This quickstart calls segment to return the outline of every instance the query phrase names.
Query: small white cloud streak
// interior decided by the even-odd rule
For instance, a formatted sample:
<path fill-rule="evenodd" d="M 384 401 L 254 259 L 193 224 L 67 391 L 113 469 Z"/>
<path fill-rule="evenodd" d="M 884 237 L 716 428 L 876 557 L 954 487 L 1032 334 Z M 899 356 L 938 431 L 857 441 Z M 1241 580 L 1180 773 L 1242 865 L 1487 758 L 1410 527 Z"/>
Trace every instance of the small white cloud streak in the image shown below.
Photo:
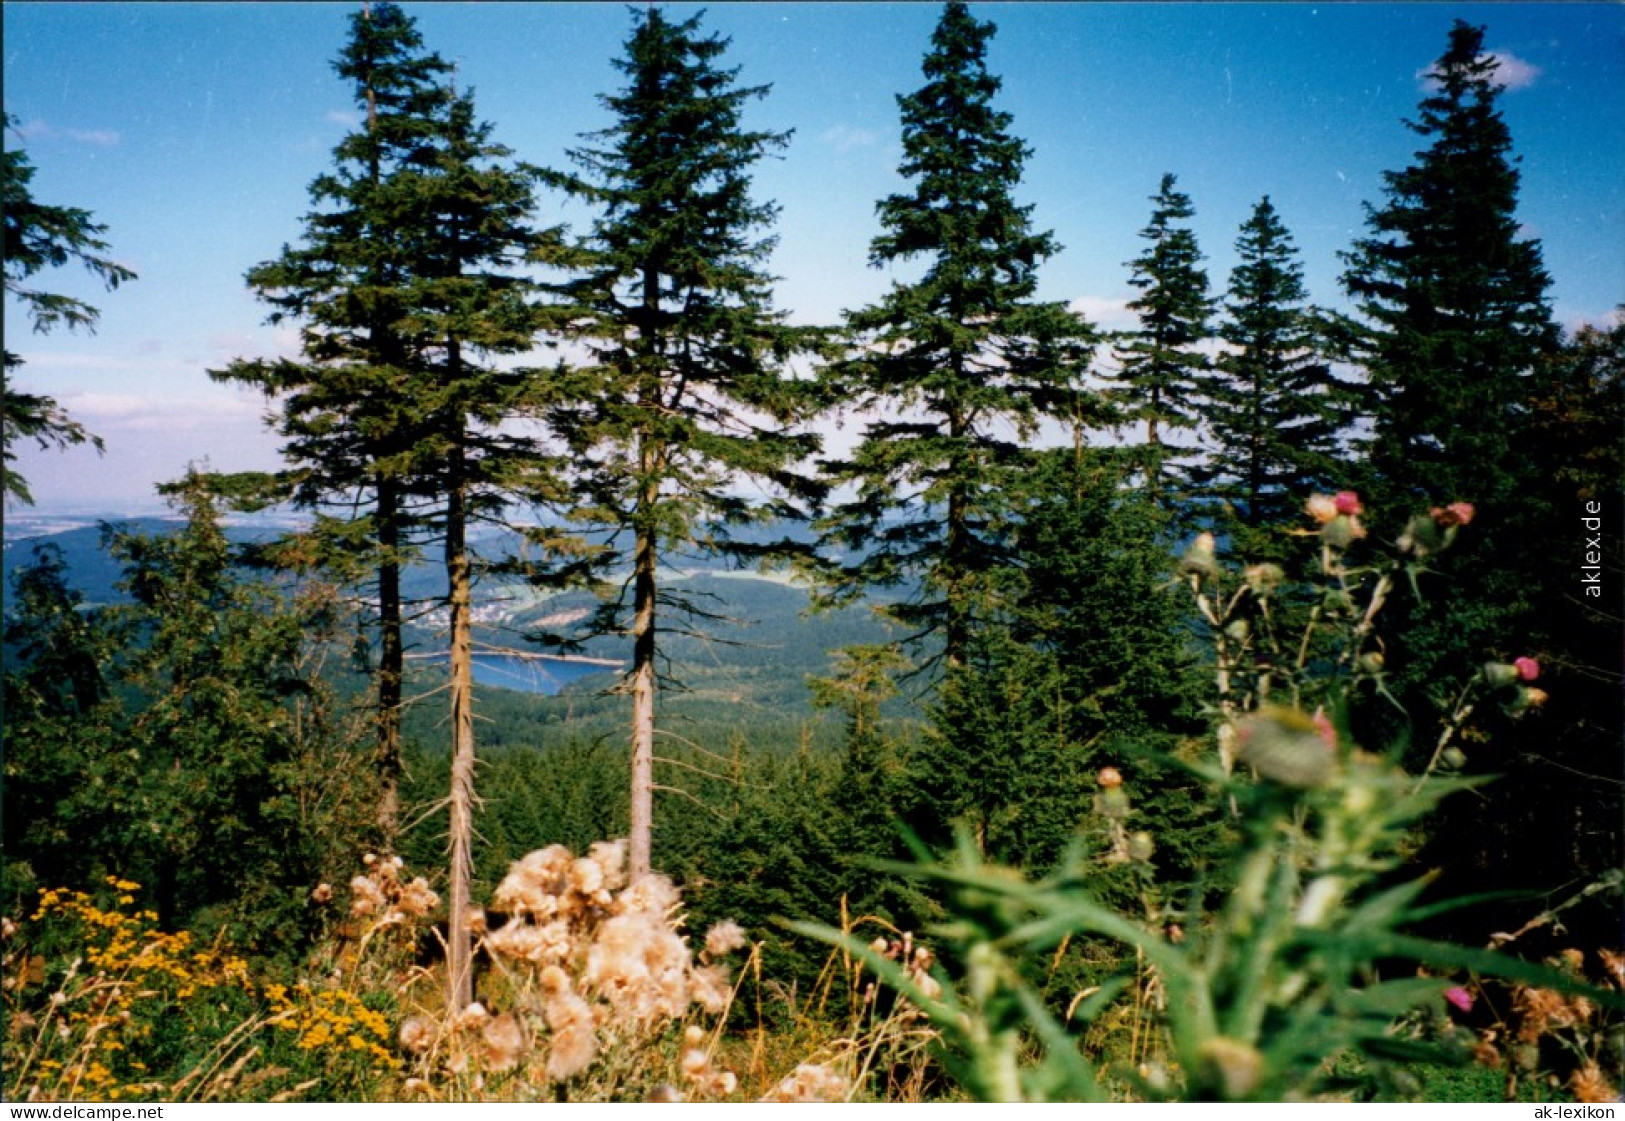
<path fill-rule="evenodd" d="M 1505 90 L 1520 90 L 1533 86 L 1543 72 L 1540 68 L 1507 52 L 1492 51 L 1487 54 L 1496 64 L 1495 79 Z"/>
<path fill-rule="evenodd" d="M 100 147 L 112 147 L 120 143 L 121 137 L 117 131 L 102 129 L 85 130 L 75 129 L 67 129 L 66 134 L 69 138 L 78 142 Z"/>
<path fill-rule="evenodd" d="M 214 429 L 223 424 L 255 423 L 263 416 L 264 406 L 260 395 L 240 391 L 179 399 L 159 399 L 133 394 L 87 392 L 65 394 L 59 401 L 72 416 L 99 434 L 142 432 L 168 433 Z"/>
<path fill-rule="evenodd" d="M 878 143 L 878 135 L 870 130 L 842 125 L 837 125 L 823 131 L 818 138 L 820 142 L 833 146 L 837 152 L 846 152 L 859 148 L 872 148 Z"/>
<path fill-rule="evenodd" d="M 1139 317 L 1129 306 L 1129 296 L 1103 297 L 1085 295 L 1072 299 L 1068 305 L 1069 309 L 1082 315 L 1093 325 L 1110 330 L 1138 328 Z"/>
<path fill-rule="evenodd" d="M 58 129 L 42 119 L 36 118 L 16 127 L 14 131 L 26 142 L 64 139 L 97 147 L 112 147 L 121 143 L 121 135 L 116 131 L 108 129 L 80 129 L 76 128 Z"/>

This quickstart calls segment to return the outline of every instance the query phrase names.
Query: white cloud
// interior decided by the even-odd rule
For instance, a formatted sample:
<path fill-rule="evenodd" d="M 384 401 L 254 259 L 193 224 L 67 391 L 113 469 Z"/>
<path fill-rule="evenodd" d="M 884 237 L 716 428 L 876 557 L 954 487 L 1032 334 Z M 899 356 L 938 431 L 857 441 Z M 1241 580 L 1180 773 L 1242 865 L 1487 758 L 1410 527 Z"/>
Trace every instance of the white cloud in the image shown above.
<path fill-rule="evenodd" d="M 18 126 L 15 131 L 26 142 L 41 140 L 67 140 L 98 147 L 112 147 L 120 143 L 121 137 L 118 132 L 108 129 L 58 129 L 42 119 L 36 118 Z"/>
<path fill-rule="evenodd" d="M 1130 297 L 1124 296 L 1114 297 L 1080 296 L 1069 302 L 1070 310 L 1080 313 L 1094 325 L 1107 329 L 1131 329 L 1140 326 L 1137 314 L 1128 307 Z"/>
<path fill-rule="evenodd" d="M 259 340 L 253 335 L 243 332 L 214 333 L 206 337 L 205 345 L 211 352 L 235 355 L 244 353 L 255 348 Z"/>
<path fill-rule="evenodd" d="M 1543 72 L 1541 68 L 1517 57 L 1509 52 L 1492 51 L 1487 54 L 1496 64 L 1495 79 L 1504 89 L 1511 90 L 1525 89 L 1533 85 Z"/>
<path fill-rule="evenodd" d="M 114 130 L 100 129 L 87 130 L 77 129 L 68 129 L 65 133 L 67 137 L 78 142 L 100 147 L 111 147 L 117 145 L 121 139 L 120 134 Z"/>
<path fill-rule="evenodd" d="M 336 124 L 346 128 L 355 128 L 361 123 L 359 114 L 351 110 L 330 110 L 324 114 L 324 120 L 330 123 Z"/>
<path fill-rule="evenodd" d="M 823 131 L 818 138 L 820 142 L 831 145 L 839 152 L 846 152 L 858 148 L 874 147 L 878 142 L 878 135 L 870 130 L 842 125 L 837 125 Z"/>
<path fill-rule="evenodd" d="M 1487 51 L 1482 57 L 1493 63 L 1492 81 L 1507 92 L 1526 89 L 1535 84 L 1543 72 L 1541 68 L 1507 51 Z M 1416 77 L 1426 90 L 1437 90 L 1439 86 L 1431 66 L 1418 71 Z"/>
<path fill-rule="evenodd" d="M 92 431 L 105 435 L 117 432 L 144 432 L 169 433 L 215 429 L 223 424 L 256 423 L 265 410 L 259 395 L 242 392 L 220 392 L 187 398 L 158 398 L 132 394 L 76 392 L 63 395 L 59 401 L 73 417 Z"/>

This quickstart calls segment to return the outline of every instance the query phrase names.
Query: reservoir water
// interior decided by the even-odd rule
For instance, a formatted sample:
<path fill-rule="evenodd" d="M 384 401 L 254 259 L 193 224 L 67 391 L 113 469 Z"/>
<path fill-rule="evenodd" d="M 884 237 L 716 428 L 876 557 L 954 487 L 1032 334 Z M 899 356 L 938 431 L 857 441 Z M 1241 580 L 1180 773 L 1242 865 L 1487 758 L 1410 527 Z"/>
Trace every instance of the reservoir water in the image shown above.
<path fill-rule="evenodd" d="M 582 678 L 596 674 L 612 674 L 618 671 L 616 666 L 549 656 L 518 657 L 512 655 L 489 653 L 474 653 L 472 671 L 475 684 L 550 696 L 558 693 L 566 686 Z M 433 664 L 444 664 L 447 656 L 444 652 L 427 656 L 422 660 Z"/>

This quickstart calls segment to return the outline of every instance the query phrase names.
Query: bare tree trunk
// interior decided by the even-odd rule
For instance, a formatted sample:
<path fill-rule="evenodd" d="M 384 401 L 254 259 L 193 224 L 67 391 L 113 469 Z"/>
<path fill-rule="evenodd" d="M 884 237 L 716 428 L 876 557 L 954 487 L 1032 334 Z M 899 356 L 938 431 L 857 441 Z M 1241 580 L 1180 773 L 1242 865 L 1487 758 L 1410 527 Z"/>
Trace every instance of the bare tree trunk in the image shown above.
<path fill-rule="evenodd" d="M 653 526 L 646 523 L 638 527 L 634 558 L 634 654 L 631 687 L 633 703 L 631 749 L 630 824 L 629 852 L 630 878 L 635 881 L 651 872 L 652 844 L 652 770 L 655 721 L 656 591 L 657 540 Z M 645 472 L 640 505 L 646 512 L 655 500 L 650 449 L 645 445 L 639 449 L 640 468 Z"/>
<path fill-rule="evenodd" d="M 377 541 L 384 555 L 378 567 L 380 656 L 377 685 L 377 743 L 376 766 L 379 788 L 376 818 L 386 847 L 393 849 L 399 821 L 399 787 L 402 770 L 401 739 L 401 713 L 404 652 L 402 630 L 401 578 L 399 558 L 400 534 L 399 492 L 395 482 L 381 479 L 377 483 Z"/>
<path fill-rule="evenodd" d="M 967 586 L 968 568 L 966 555 L 969 545 L 965 489 L 961 482 L 950 487 L 946 517 L 943 561 L 942 565 L 946 611 L 944 630 L 944 658 L 947 670 L 951 673 L 964 667 L 969 646 L 972 610 L 970 600 L 973 591 Z M 952 404 L 949 415 L 949 434 L 954 456 L 958 458 L 967 427 L 957 404 Z M 953 474 L 963 477 L 963 462 L 950 467 Z"/>
<path fill-rule="evenodd" d="M 475 795 L 472 670 L 471 579 L 466 542 L 465 482 L 462 468 L 464 451 L 460 438 L 450 454 L 445 535 L 445 562 L 448 580 L 450 699 L 452 738 L 449 837 L 448 1006 L 451 1013 L 461 1012 L 472 1000 L 472 948 L 469 928 L 472 826 Z"/>

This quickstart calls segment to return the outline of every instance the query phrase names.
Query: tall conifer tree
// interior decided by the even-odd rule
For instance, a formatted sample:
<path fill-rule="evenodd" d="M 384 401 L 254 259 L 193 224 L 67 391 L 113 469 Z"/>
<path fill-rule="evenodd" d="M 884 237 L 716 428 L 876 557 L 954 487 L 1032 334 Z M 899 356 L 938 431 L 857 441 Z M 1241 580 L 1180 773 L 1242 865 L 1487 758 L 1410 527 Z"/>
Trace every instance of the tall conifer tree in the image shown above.
<path fill-rule="evenodd" d="M 1142 293 L 1127 306 L 1139 315 L 1140 326 L 1121 337 L 1116 349 L 1121 368 L 1116 378 L 1122 383 L 1115 396 L 1122 408 L 1122 420 L 1145 424 L 1145 465 L 1147 492 L 1167 509 L 1189 492 L 1174 462 L 1182 451 L 1169 438 L 1174 431 L 1194 432 L 1199 423 L 1197 409 L 1211 363 L 1198 346 L 1210 336 L 1209 321 L 1214 307 L 1195 234 L 1186 223 L 1195 214 L 1189 196 L 1177 190 L 1175 175 L 1165 173 L 1153 201 L 1153 214 L 1140 235 L 1148 244 L 1143 254 L 1130 262 L 1130 284 Z"/>
<path fill-rule="evenodd" d="M 303 241 L 248 271 L 248 285 L 274 309 L 269 322 L 300 324 L 302 360 L 239 360 L 210 376 L 257 386 L 279 402 L 276 430 L 286 439 L 282 453 L 292 466 L 282 480 L 297 505 L 318 512 L 317 532 L 337 549 L 328 556 L 351 554 L 359 572 L 371 568 L 375 582 L 379 658 L 375 680 L 378 736 L 379 822 L 387 838 L 395 830 L 401 762 L 400 717 L 404 649 L 401 570 L 413 543 L 415 514 L 409 493 L 412 450 L 418 437 L 413 347 L 404 330 L 414 266 L 406 229 L 397 222 L 397 179 L 405 170 L 431 157 L 436 132 L 443 129 L 452 98 L 443 84 L 451 68 L 438 55 L 426 52 L 413 22 L 399 7 L 386 2 L 353 15 L 349 39 L 333 68 L 350 83 L 365 123 L 335 148 L 335 169 L 318 177 L 309 188 L 316 208 L 306 216 Z"/>
<path fill-rule="evenodd" d="M 1345 390 L 1330 374 L 1291 236 L 1267 196 L 1257 204 L 1235 243 L 1240 262 L 1232 273 L 1219 335 L 1229 346 L 1206 385 L 1202 414 L 1212 438 L 1209 453 L 1192 474 L 1202 495 L 1220 502 L 1226 523 L 1236 536 L 1234 551 L 1253 559 L 1272 559 L 1271 543 L 1284 540 L 1277 529 L 1299 513 L 1305 496 L 1341 482 L 1336 464 Z"/>
<path fill-rule="evenodd" d="M 1002 82 L 987 69 L 986 54 L 994 29 L 957 2 L 945 6 L 924 61 L 925 86 L 899 99 L 903 128 L 901 172 L 913 189 L 882 199 L 877 208 L 883 230 L 871 244 L 870 263 L 878 268 L 919 261 L 925 272 L 917 282 L 897 283 L 876 305 L 847 314 L 857 353 L 831 370 L 838 394 L 861 412 L 877 413 L 849 458 L 827 464 L 832 480 L 855 485 L 855 497 L 834 509 L 825 522 L 825 544 L 846 550 L 847 561 L 834 572 L 830 599 L 853 600 L 867 588 L 922 580 L 917 597 L 888 609 L 917 633 L 939 636 L 948 667 L 963 664 L 977 620 L 994 613 L 1000 575 L 1011 563 L 1007 545 L 1030 442 L 1045 417 L 1072 416 L 1084 405 L 1078 386 L 1093 345 L 1090 327 L 1062 304 L 1037 301 L 1038 266 L 1059 250 L 1051 234 L 1033 229 L 1030 206 L 1018 206 L 1013 197 L 1031 149 L 1010 132 L 1012 117 L 992 105 Z"/>
<path fill-rule="evenodd" d="M 250 272 L 250 282 L 280 310 L 304 323 L 306 361 L 237 363 L 219 374 L 285 393 L 282 429 L 289 437 L 296 497 L 314 507 L 371 497 L 369 561 L 378 565 L 385 642 L 380 687 L 381 824 L 393 827 L 399 766 L 400 614 L 399 569 L 405 545 L 437 537 L 443 546 L 449 635 L 451 757 L 448 971 L 451 1006 L 461 1008 L 472 1000 L 468 919 L 474 789 L 471 522 L 501 519 L 509 500 L 549 496 L 552 463 L 534 437 L 505 425 L 516 415 L 537 410 L 542 381 L 523 369 L 495 369 L 489 359 L 530 350 L 542 317 L 529 299 L 536 286 L 516 270 L 557 242 L 556 234 L 532 229 L 534 177 L 502 163 L 510 154 L 476 118 L 471 97 L 437 84 L 447 66 L 425 53 L 411 20 L 390 4 L 357 16 L 339 73 L 356 80 L 368 123 L 340 146 L 338 173 L 318 179 L 312 194 L 334 206 L 307 219 L 307 243 Z"/>
<path fill-rule="evenodd" d="M 1391 501 L 1470 499 L 1494 509 L 1516 492 L 1510 441 L 1526 392 L 1523 382 L 1542 354 L 1554 351 L 1557 341 L 1546 294 L 1549 283 L 1538 242 L 1521 238 L 1515 211 L 1519 177 L 1509 131 L 1500 111 L 1495 59 L 1483 51 L 1484 29 L 1457 20 L 1450 33 L 1448 47 L 1427 76 L 1431 88 L 1409 128 L 1427 143 L 1409 168 L 1384 174 L 1386 204 L 1367 208 L 1368 233 L 1345 256 L 1344 285 L 1363 319 L 1355 354 L 1366 368 L 1372 429 L 1371 463 Z"/>
<path fill-rule="evenodd" d="M 654 6 L 639 15 L 618 67 L 628 80 L 623 91 L 601 98 L 616 122 L 571 154 L 580 174 L 553 174 L 552 180 L 600 210 L 582 247 L 580 277 L 561 286 L 567 309 L 564 331 L 588 356 L 573 369 L 573 404 L 555 409 L 551 420 L 571 445 L 579 466 L 578 522 L 611 532 L 597 559 L 603 565 L 631 567 L 618 596 L 597 615 L 598 629 L 632 634 L 634 663 L 625 687 L 632 697 L 630 870 L 635 877 L 650 871 L 657 662 L 667 611 L 692 618 L 699 608 L 661 585 L 661 557 L 689 551 L 747 554 L 753 550 L 729 538 L 728 525 L 798 514 L 797 500 L 815 497 L 820 488 L 794 472 L 794 465 L 817 449 L 815 438 L 792 431 L 801 396 L 782 372 L 783 361 L 813 340 L 809 331 L 789 327 L 771 302 L 772 279 L 763 269 L 774 242 L 767 234 L 778 208 L 750 198 L 750 168 L 787 142 L 787 134 L 747 130 L 741 121 L 745 107 L 768 89 L 736 85 L 737 71 L 718 66 L 728 41 L 700 34 L 698 17 L 675 23 Z M 741 496 L 737 486 L 745 478 L 779 497 L 757 502 Z"/>
<path fill-rule="evenodd" d="M 1399 731 L 1411 737 L 1414 764 L 1423 762 L 1449 691 L 1489 659 L 1536 653 L 1552 677 L 1541 684 L 1563 693 L 1560 666 L 1583 662 L 1591 635 L 1554 633 L 1583 613 L 1553 608 L 1545 592 L 1554 586 L 1551 542 L 1577 523 L 1571 492 L 1556 507 L 1548 502 L 1563 491 L 1542 475 L 1546 433 L 1530 422 L 1551 374 L 1542 370 L 1559 349 L 1540 244 L 1521 235 L 1516 209 L 1520 177 L 1509 128 L 1501 112 L 1497 59 L 1484 49 L 1485 29 L 1457 20 L 1450 29 L 1446 49 L 1426 76 L 1427 88 L 1409 128 L 1423 143 L 1409 166 L 1384 174 L 1385 201 L 1367 208 L 1367 232 L 1344 257 L 1343 284 L 1357 311 L 1353 354 L 1366 371 L 1361 410 L 1369 416 L 1371 477 L 1367 497 L 1377 532 L 1397 533 L 1403 518 L 1423 508 L 1462 500 L 1476 505 L 1476 517 L 1438 567 L 1442 576 L 1422 583 L 1425 602 L 1398 596 L 1380 620 L 1391 689 L 1412 714 Z M 1462 889 L 1479 888 L 1486 855 L 1474 831 L 1447 826 L 1437 832 L 1429 857 Z M 1489 797 L 1523 803 L 1517 813 L 1581 823 L 1596 804 L 1579 813 L 1566 789 L 1558 811 L 1547 779 L 1522 776 Z M 1543 713 L 1524 728 L 1493 730 L 1484 742 L 1511 744 L 1529 734 L 1545 757 L 1555 715 Z M 1464 746 L 1468 770 L 1519 772 L 1505 753 L 1480 750 L 1470 739 Z M 1521 833 L 1518 846 L 1566 863 L 1580 839 L 1555 831 L 1537 850 Z M 1374 704 L 1365 719 L 1377 725 L 1390 718 L 1391 706 Z M 1495 887 L 1518 882 L 1518 872 L 1496 865 Z M 1498 715 L 1481 705 L 1474 724 L 1487 729 Z M 1596 773 L 1565 750 L 1563 767 Z"/>
<path fill-rule="evenodd" d="M 399 221 L 414 243 L 408 306 L 400 327 L 414 343 L 414 387 L 421 416 L 407 476 L 412 490 L 437 507 L 427 524 L 441 540 L 446 573 L 451 754 L 448 968 L 452 1008 L 472 1002 L 472 971 L 469 927 L 475 773 L 473 667 L 473 560 L 469 528 L 480 522 L 504 523 L 510 501 L 558 499 L 557 464 L 531 430 L 518 431 L 506 421 L 538 412 L 549 386 L 530 369 L 493 367 L 492 358 L 530 351 L 543 314 L 529 300 L 535 285 L 514 270 L 555 245 L 554 231 L 538 233 L 529 224 L 533 204 L 533 178 L 501 163 L 511 152 L 490 140 L 490 127 L 475 120 L 471 94 L 454 97 L 437 147 L 398 181 Z"/>

